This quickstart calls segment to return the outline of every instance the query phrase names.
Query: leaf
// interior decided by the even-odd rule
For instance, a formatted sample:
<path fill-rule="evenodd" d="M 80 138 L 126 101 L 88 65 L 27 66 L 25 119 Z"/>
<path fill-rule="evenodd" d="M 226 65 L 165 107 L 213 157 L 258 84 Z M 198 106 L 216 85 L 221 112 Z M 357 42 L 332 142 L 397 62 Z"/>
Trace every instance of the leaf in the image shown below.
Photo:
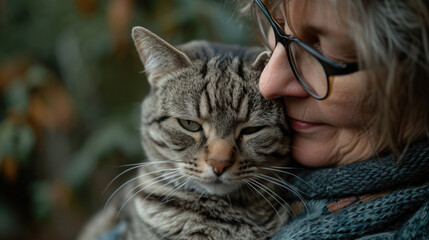
<path fill-rule="evenodd" d="M 18 79 L 22 78 L 22 77 L 27 70 L 30 63 L 30 59 L 29 58 L 25 56 L 20 56 L 22 57 L 17 57 L 3 61 L 0 60 L 0 92 L 5 92 L 10 83 L 15 80 Z"/>
<path fill-rule="evenodd" d="M 6 181 L 10 183 L 15 183 L 18 178 L 18 161 L 12 157 L 6 155 L 0 158 L 0 171 Z"/>
<path fill-rule="evenodd" d="M 129 41 L 129 31 L 131 23 L 131 20 L 134 14 L 134 5 L 132 0 L 110 0 L 108 5 L 107 12 L 107 17 L 109 29 L 112 35 L 114 42 L 114 46 L 115 50 L 124 50 L 126 45 Z"/>
<path fill-rule="evenodd" d="M 34 147 L 34 136 L 32 130 L 28 125 L 20 124 L 7 120 L 0 123 L 0 159 L 6 156 L 18 159 L 20 164 L 24 164 L 27 163 L 28 158 Z"/>
<path fill-rule="evenodd" d="M 23 115 L 26 111 L 27 110 L 28 96 L 27 86 L 26 86 L 24 81 L 20 80 L 16 80 L 18 81 L 13 81 L 8 87 L 6 90 L 5 94 L 5 98 L 6 106 Z"/>
<path fill-rule="evenodd" d="M 45 67 L 39 64 L 35 64 L 30 66 L 28 70 L 26 72 L 26 81 L 29 88 L 31 88 L 42 87 L 48 80 L 48 79 L 52 78 L 48 69 Z"/>
<path fill-rule="evenodd" d="M 18 217 L 15 212 L 12 211 L 10 207 L 6 205 L 2 202 L 0 202 L 0 223 L 1 221 L 0 228 L 0 232 L 2 235 L 6 235 L 15 233 L 21 226 L 20 225 Z"/>
<path fill-rule="evenodd" d="M 73 103 L 69 95 L 64 86 L 56 81 L 52 80 L 44 85 L 36 92 L 31 96 L 29 106 L 28 113 L 30 117 L 38 127 L 41 127 L 45 129 L 51 130 L 70 129 L 73 122 L 74 111 L 73 107 Z"/>
<path fill-rule="evenodd" d="M 32 206 L 34 216 L 39 220 L 44 220 L 50 217 L 51 215 L 53 210 L 53 206 L 51 186 L 49 182 L 45 181 L 39 181 L 31 184 L 30 189 L 32 197 Z"/>
<path fill-rule="evenodd" d="M 79 11 L 79 12 L 88 17 L 89 16 L 93 15 L 97 10 L 98 8 L 97 0 L 74 0 L 76 6 Z"/>

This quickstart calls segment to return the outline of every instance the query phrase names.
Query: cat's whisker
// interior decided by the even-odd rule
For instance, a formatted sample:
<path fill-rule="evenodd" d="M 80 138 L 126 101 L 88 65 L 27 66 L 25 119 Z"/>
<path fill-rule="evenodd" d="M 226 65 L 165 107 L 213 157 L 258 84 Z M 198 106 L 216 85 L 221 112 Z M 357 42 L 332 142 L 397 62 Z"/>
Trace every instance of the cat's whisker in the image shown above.
<path fill-rule="evenodd" d="M 261 174 L 253 174 L 254 177 L 259 178 L 263 180 L 274 184 L 282 188 L 286 188 L 288 191 L 289 189 L 288 187 L 284 185 L 280 185 L 276 182 L 272 180 L 266 178 L 264 177 L 268 177 L 268 176 Z M 278 198 L 282 200 L 282 202 L 286 203 L 288 206 L 289 208 L 289 204 L 281 197 L 275 192 L 266 186 L 255 179 L 254 180 L 260 184 L 265 188 L 268 189 L 271 193 L 275 194 Z M 275 178 L 274 180 L 276 180 Z M 289 209 L 290 211 L 290 208 Z"/>
<path fill-rule="evenodd" d="M 135 163 L 124 164 L 116 166 L 113 166 L 119 168 L 126 167 L 130 167 L 139 166 L 149 163 L 145 161 L 147 160 L 145 159 L 143 159 L 143 161 Z"/>
<path fill-rule="evenodd" d="M 281 217 L 278 211 L 277 210 L 272 204 L 259 190 L 255 188 L 255 186 L 254 182 L 247 180 L 243 180 L 247 183 L 261 196 L 266 200 L 276 213 L 281 220 Z"/>
<path fill-rule="evenodd" d="M 246 197 L 247 195 L 247 193 L 244 187 L 240 186 L 234 181 L 235 182 L 232 182 L 240 192 L 237 191 L 237 196 L 241 196 Z"/>
<path fill-rule="evenodd" d="M 123 184 L 111 194 L 111 195 L 108 199 L 104 207 L 104 211 L 105 210 L 112 198 L 123 188 L 130 183 L 138 179 L 146 176 L 151 174 L 168 171 L 177 171 L 180 169 L 178 168 L 175 168 L 171 169 L 161 169 L 156 171 L 150 172 L 143 174 L 137 176 L 129 180 Z M 133 191 L 135 189 L 134 187 Z"/>
<path fill-rule="evenodd" d="M 254 188 L 248 187 L 251 185 L 247 182 L 247 181 L 243 179 L 243 182 L 245 182 L 245 186 L 247 186 L 248 188 L 252 193 L 255 197 L 258 197 L 258 194 L 252 189 Z M 246 194 L 246 192 L 243 193 Z"/>
<path fill-rule="evenodd" d="M 251 181 L 252 181 L 259 186 L 264 189 L 266 189 L 267 193 L 268 194 L 278 203 L 287 211 L 285 212 L 291 213 L 292 211 L 292 210 L 289 204 L 280 196 L 275 192 L 263 184 L 259 182 L 255 179 L 251 179 Z M 283 204 L 283 203 L 286 204 L 286 208 Z M 281 201 L 281 202 L 278 200 L 279 198 Z"/>
<path fill-rule="evenodd" d="M 244 186 L 248 187 L 248 188 L 253 195 L 257 198 L 260 196 L 258 195 L 262 195 L 260 193 L 256 193 L 254 188 L 251 184 L 246 181 L 248 180 L 243 179 L 244 184 L 245 182 Z M 256 225 L 256 227 L 262 231 L 262 228 L 261 227 Z M 245 195 L 248 193 L 244 193 Z"/>
<path fill-rule="evenodd" d="M 202 197 L 205 193 L 203 190 L 202 192 L 196 200 L 195 202 L 198 203 L 198 202 Z"/>
<path fill-rule="evenodd" d="M 254 189 L 251 191 L 256 195 L 254 196 L 258 197 L 258 195 L 262 196 L 265 200 L 272 208 L 276 213 L 282 222 L 282 224 L 283 226 L 283 221 L 281 219 L 281 217 L 277 210 L 272 204 L 261 192 L 256 189 L 252 182 L 249 181 L 245 179 L 242 180 L 246 183 L 246 185 L 250 187 L 250 189 Z"/>
<path fill-rule="evenodd" d="M 175 190 L 171 192 L 171 193 L 166 196 L 162 202 L 162 203 L 166 203 L 172 195 L 176 193 L 178 191 L 190 181 L 191 177 L 187 177 L 187 179 L 182 182 L 178 187 L 175 187 Z"/>
<path fill-rule="evenodd" d="M 272 183 L 276 185 L 286 189 L 296 195 L 301 201 L 304 205 L 307 211 L 308 211 L 307 205 L 305 200 L 296 188 L 291 185 L 286 181 L 282 178 L 280 176 L 276 175 L 279 178 L 274 178 L 270 176 L 262 174 L 257 174 L 256 177 L 263 179 Z"/>
<path fill-rule="evenodd" d="M 230 207 L 232 208 L 232 203 L 230 198 L 227 192 L 226 195 L 226 196 L 229 202 Z"/>
<path fill-rule="evenodd" d="M 286 189 L 294 193 L 299 194 L 299 190 L 298 190 L 283 179 L 277 175 L 275 175 L 279 178 L 275 178 L 264 174 L 254 174 L 255 177 L 261 178 L 274 184 L 281 187 Z"/>
<path fill-rule="evenodd" d="M 265 174 L 257 173 L 259 174 L 254 174 L 252 175 L 258 178 L 261 178 L 274 184 L 283 188 L 287 188 L 285 189 L 290 190 L 288 185 L 284 182 L 278 179 Z"/>
<path fill-rule="evenodd" d="M 292 172 L 285 171 L 271 167 L 262 167 L 260 168 L 266 170 L 271 171 L 278 172 L 286 174 L 296 178 L 301 181 L 305 184 L 311 188 L 313 187 L 306 181 L 300 177 L 295 174 L 291 173 Z"/>
<path fill-rule="evenodd" d="M 145 197 L 144 200 L 146 200 L 155 192 L 160 189 L 164 188 L 164 187 L 169 185 L 183 178 L 185 178 L 185 176 L 180 176 L 177 178 L 175 178 L 160 186 L 156 189 L 154 190 Z M 170 179 L 170 177 L 162 180 L 160 181 L 164 181 Z"/>
<path fill-rule="evenodd" d="M 172 171 L 172 172 L 161 174 L 161 175 L 143 182 L 139 184 L 127 192 L 126 196 L 130 195 L 129 194 L 137 189 L 139 189 L 140 192 L 148 187 L 153 186 L 151 185 L 159 183 L 161 182 L 175 177 L 179 175 L 179 171 Z M 139 188 L 149 182 L 151 182 L 151 184 L 147 185 L 144 187 L 140 189 Z M 174 181 L 175 179 L 171 180 Z"/>
<path fill-rule="evenodd" d="M 133 163 L 120 165 L 112 166 L 115 168 L 126 168 L 131 167 L 138 166 L 144 163 L 142 162 L 138 162 L 140 163 Z"/>
<path fill-rule="evenodd" d="M 287 186 L 289 187 L 287 189 L 297 196 L 303 204 L 308 214 L 309 210 L 306 202 L 302 195 L 299 193 L 303 191 L 301 191 L 292 185 L 287 182 L 287 181 L 276 174 L 274 175 L 278 178 L 276 179 L 281 182 Z"/>
<path fill-rule="evenodd" d="M 157 164 L 171 163 L 176 162 L 180 162 L 176 160 L 168 160 L 166 161 L 157 161 L 141 163 L 132 164 L 124 165 L 125 166 L 131 166 L 131 168 L 127 169 L 121 173 L 111 180 L 104 190 L 103 193 L 110 187 L 113 182 L 126 173 L 135 169 L 140 168 L 141 168 Z"/>
<path fill-rule="evenodd" d="M 282 166 L 284 167 L 280 166 L 271 166 L 270 168 L 280 169 L 289 170 L 297 170 L 302 169 L 304 168 L 292 167 L 288 167 Z"/>
<path fill-rule="evenodd" d="M 107 192 L 106 191 L 110 186 L 113 182 L 121 176 L 128 172 L 129 172 L 137 168 L 140 168 L 140 165 L 136 165 L 136 166 L 129 168 L 124 171 L 116 176 L 116 177 L 111 180 L 104 190 L 103 193 Z"/>
<path fill-rule="evenodd" d="M 143 162 L 128 164 L 120 165 L 116 167 L 126 167 L 143 166 L 141 167 L 155 164 L 164 163 L 169 163 L 182 162 L 179 160 L 175 160 L 171 159 L 173 160 L 158 161 L 154 161 L 146 162 L 146 160 L 143 161 Z"/>
<path fill-rule="evenodd" d="M 118 211 L 116 218 L 117 219 L 125 206 L 126 206 L 127 203 L 138 194 L 145 190 L 147 188 L 162 181 L 175 177 L 179 175 L 177 172 L 170 172 L 147 181 L 141 184 L 129 191 L 126 195 L 127 197 L 130 192 L 131 192 L 143 185 L 147 182 L 152 182 L 152 183 L 140 189 L 131 196 L 123 203 L 121 207 Z M 152 180 L 160 179 L 158 178 L 163 178 L 160 180 L 154 181 Z M 169 175 L 171 176 L 166 177 L 164 176 Z"/>

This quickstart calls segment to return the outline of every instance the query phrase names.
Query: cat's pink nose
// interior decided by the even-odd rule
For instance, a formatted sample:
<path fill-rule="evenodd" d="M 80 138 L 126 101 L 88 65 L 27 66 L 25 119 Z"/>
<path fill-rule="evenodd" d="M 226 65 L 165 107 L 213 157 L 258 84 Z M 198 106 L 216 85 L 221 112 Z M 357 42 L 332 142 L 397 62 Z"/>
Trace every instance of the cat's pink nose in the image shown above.
<path fill-rule="evenodd" d="M 211 158 L 207 160 L 207 164 L 213 167 L 213 170 L 217 176 L 221 176 L 228 167 L 232 165 L 233 161 L 232 161 L 228 159 L 217 159 Z"/>
<path fill-rule="evenodd" d="M 208 153 L 206 162 L 209 165 L 213 168 L 214 173 L 218 176 L 222 175 L 228 167 L 232 165 L 234 162 L 234 153 L 233 148 L 230 143 L 229 143 L 225 140 L 217 140 L 213 141 L 210 141 L 208 145 Z"/>

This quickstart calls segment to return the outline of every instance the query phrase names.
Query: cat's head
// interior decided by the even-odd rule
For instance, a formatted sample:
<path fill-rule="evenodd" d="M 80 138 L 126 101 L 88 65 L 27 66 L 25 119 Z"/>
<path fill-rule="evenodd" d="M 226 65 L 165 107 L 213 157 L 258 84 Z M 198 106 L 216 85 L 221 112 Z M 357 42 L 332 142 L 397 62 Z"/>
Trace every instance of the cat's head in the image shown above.
<path fill-rule="evenodd" d="M 270 55 L 260 49 L 247 49 L 203 42 L 194 42 L 175 48 L 151 32 L 141 27 L 134 27 L 132 35 L 140 57 L 145 67 L 145 71 L 151 88 L 150 92 L 143 102 L 141 123 L 142 143 L 149 161 L 158 162 L 157 168 L 173 169 L 179 173 L 182 180 L 188 180 L 184 187 L 206 193 L 223 195 L 234 191 L 245 185 L 247 181 L 272 174 L 269 169 L 276 169 L 287 164 L 290 139 L 284 106 L 281 100 L 268 100 L 261 95 L 258 89 L 259 76 Z"/>

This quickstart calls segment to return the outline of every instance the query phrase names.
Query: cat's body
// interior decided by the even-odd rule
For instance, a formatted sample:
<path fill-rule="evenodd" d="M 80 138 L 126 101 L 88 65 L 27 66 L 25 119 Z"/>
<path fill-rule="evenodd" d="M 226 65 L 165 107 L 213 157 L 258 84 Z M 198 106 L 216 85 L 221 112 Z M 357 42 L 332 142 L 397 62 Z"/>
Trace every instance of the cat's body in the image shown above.
<path fill-rule="evenodd" d="M 126 222 L 126 230 L 119 239 L 264 239 L 275 233 L 288 218 L 288 206 L 280 196 L 283 190 L 285 174 L 283 168 L 288 164 L 289 140 L 285 109 L 281 100 L 265 100 L 258 91 L 258 78 L 269 56 L 258 49 L 247 49 L 200 42 L 194 42 L 175 48 L 144 28 L 134 28 L 133 37 L 146 71 L 152 89 L 142 104 L 141 130 L 143 147 L 148 158 L 147 162 L 138 167 L 138 174 L 127 186 L 122 195 L 113 201 L 104 212 L 99 214 L 88 227 L 81 239 L 93 239 L 90 235 L 97 235 L 91 227 L 98 227 L 97 232 L 104 232 L 103 228 L 111 228 L 115 222 Z"/>

